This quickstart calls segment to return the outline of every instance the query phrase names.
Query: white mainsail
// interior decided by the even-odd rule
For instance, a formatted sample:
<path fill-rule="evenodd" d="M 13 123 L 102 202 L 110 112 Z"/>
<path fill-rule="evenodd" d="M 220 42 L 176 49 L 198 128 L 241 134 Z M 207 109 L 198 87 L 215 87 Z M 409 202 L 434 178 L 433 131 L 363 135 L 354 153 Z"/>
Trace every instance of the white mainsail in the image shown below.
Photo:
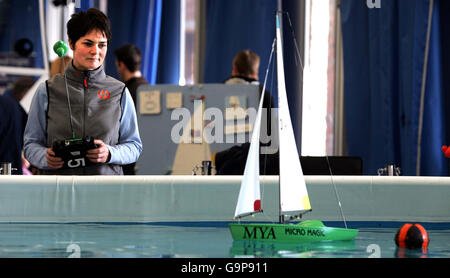
<path fill-rule="evenodd" d="M 278 13 L 276 17 L 277 23 L 276 31 L 277 49 L 277 70 L 278 92 L 278 98 L 279 140 L 280 152 L 279 150 L 280 172 L 280 206 L 281 212 L 302 212 L 311 210 L 311 207 L 305 181 L 302 170 L 295 140 L 289 109 L 287 98 L 285 82 L 283 52 L 282 47 L 280 23 Z"/>
<path fill-rule="evenodd" d="M 280 28 L 278 14 L 276 18 L 277 22 L 276 36 L 277 48 L 278 98 L 279 106 L 278 112 L 279 114 L 280 170 L 280 206 L 281 212 L 302 212 L 311 210 L 311 207 L 296 145 L 288 107 L 284 76 L 284 68 Z M 260 184 L 259 176 L 260 172 L 259 162 L 261 115 L 266 84 L 265 80 L 257 114 L 251 139 L 251 143 L 247 159 L 236 208 L 235 213 L 235 218 L 253 214 L 253 213 L 261 211 Z"/>

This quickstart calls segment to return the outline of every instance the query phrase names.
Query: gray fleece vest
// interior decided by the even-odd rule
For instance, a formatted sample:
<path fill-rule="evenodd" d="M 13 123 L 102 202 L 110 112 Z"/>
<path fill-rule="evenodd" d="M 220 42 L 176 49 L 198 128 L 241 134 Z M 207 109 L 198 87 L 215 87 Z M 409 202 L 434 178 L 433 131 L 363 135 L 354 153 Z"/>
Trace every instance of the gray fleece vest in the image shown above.
<path fill-rule="evenodd" d="M 73 126 L 76 138 L 83 138 L 87 136 L 91 136 L 96 139 L 101 139 L 108 145 L 115 146 L 119 141 L 119 136 L 120 120 L 122 116 L 121 100 L 124 93 L 125 87 L 124 83 L 106 75 L 102 66 L 95 70 L 83 72 L 76 70 L 71 63 L 66 69 L 67 85 L 71 104 Z M 63 140 L 72 138 L 69 111 L 64 79 L 64 75 L 58 74 L 51 79 L 47 81 L 48 104 L 47 117 L 47 146 L 51 147 L 56 140 Z M 41 171 L 42 174 L 63 175 L 123 175 L 122 165 L 108 164 L 101 163 L 93 166 L 70 169 Z"/>

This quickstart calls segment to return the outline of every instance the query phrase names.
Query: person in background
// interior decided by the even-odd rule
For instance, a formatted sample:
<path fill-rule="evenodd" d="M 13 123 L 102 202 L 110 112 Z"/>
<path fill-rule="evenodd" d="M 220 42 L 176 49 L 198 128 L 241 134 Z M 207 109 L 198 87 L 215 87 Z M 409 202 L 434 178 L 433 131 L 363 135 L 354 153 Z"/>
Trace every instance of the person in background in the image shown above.
<path fill-rule="evenodd" d="M 70 48 L 74 51 L 72 61 L 65 70 L 65 76 L 59 73 L 39 86 L 32 100 L 24 137 L 24 150 L 25 156 L 31 164 L 39 169 L 39 174 L 64 175 L 123 175 L 122 165 L 135 162 L 142 151 L 142 143 L 140 138 L 134 104 L 130 94 L 124 83 L 106 75 L 104 69 L 104 61 L 111 38 L 110 20 L 99 9 L 91 8 L 85 11 L 73 14 L 67 24 L 67 30 Z M 63 169 L 64 162 L 61 158 L 56 156 L 52 146 L 54 142 L 72 138 L 71 117 L 73 121 L 73 128 L 77 138 L 93 137 L 96 148 L 88 150 L 86 158 L 95 164 L 91 166 L 67 169 Z M 69 113 L 65 79 L 67 80 L 67 86 L 71 106 L 72 118 Z"/>
<path fill-rule="evenodd" d="M 116 67 L 119 74 L 120 78 L 125 84 L 129 90 L 132 96 L 135 103 L 136 103 L 136 99 L 137 89 L 140 85 L 150 85 L 146 78 L 142 75 L 141 68 L 142 58 L 141 53 L 138 47 L 132 44 L 126 44 L 115 50 L 116 63 Z"/>
<path fill-rule="evenodd" d="M 259 85 L 260 91 L 260 96 L 261 96 L 263 87 L 258 80 L 260 61 L 259 55 L 250 50 L 243 50 L 238 53 L 235 56 L 232 63 L 232 70 L 231 75 L 224 83 L 229 85 L 238 84 L 244 84 Z M 264 95 L 263 108 L 268 109 L 268 113 L 270 113 L 270 108 L 274 108 L 274 103 L 270 93 L 267 89 Z M 268 123 L 268 132 L 270 132 L 270 120 Z"/>
<path fill-rule="evenodd" d="M 243 50 L 236 54 L 232 62 L 232 70 L 231 75 L 225 82 L 225 84 L 254 84 L 259 85 L 258 76 L 259 72 L 260 60 L 260 56 L 250 50 Z"/>
<path fill-rule="evenodd" d="M 21 158 L 23 142 L 23 128 L 26 120 L 21 113 L 19 105 L 14 99 L 4 95 L 0 95 L 0 162 L 7 162 L 11 163 L 11 167 L 18 170 L 13 170 L 11 174 L 22 174 L 22 163 Z"/>
<path fill-rule="evenodd" d="M 1 107 L 0 126 L 0 162 L 12 162 L 12 168 L 17 169 L 17 170 L 12 171 L 12 174 L 31 174 L 29 169 L 30 165 L 28 161 L 24 158 L 22 149 L 23 147 L 23 136 L 28 116 L 20 103 L 23 98 L 28 92 L 35 82 L 32 77 L 20 77 L 14 84 L 11 90 L 7 90 L 3 95 Z"/>
<path fill-rule="evenodd" d="M 149 83 L 146 79 L 141 72 L 141 64 L 142 58 L 141 53 L 138 47 L 132 44 L 126 44 L 115 50 L 116 63 L 116 67 L 119 74 L 121 80 L 123 81 L 130 92 L 134 102 L 136 105 L 137 91 L 138 87 L 142 85 L 149 85 Z M 131 164 L 123 165 L 124 175 L 135 175 L 135 170 L 136 162 Z"/>
<path fill-rule="evenodd" d="M 230 85 L 240 84 L 259 85 L 260 98 L 262 94 L 263 87 L 258 80 L 260 61 L 260 57 L 255 53 L 250 50 L 243 50 L 238 53 L 235 56 L 232 63 L 232 69 L 231 76 L 223 83 Z M 217 175 L 243 175 L 250 145 L 249 142 L 240 145 L 236 145 L 223 151 L 217 153 L 214 158 Z M 275 175 L 279 172 L 278 167 L 278 152 L 274 154 L 260 155 L 260 173 L 267 175 Z M 267 130 L 267 135 L 271 136 L 271 125 L 272 113 L 271 109 L 274 108 L 274 102 L 270 92 L 266 90 L 264 95 L 263 104 L 263 109 L 267 110 L 266 118 L 263 113 L 262 123 L 266 123 Z"/>

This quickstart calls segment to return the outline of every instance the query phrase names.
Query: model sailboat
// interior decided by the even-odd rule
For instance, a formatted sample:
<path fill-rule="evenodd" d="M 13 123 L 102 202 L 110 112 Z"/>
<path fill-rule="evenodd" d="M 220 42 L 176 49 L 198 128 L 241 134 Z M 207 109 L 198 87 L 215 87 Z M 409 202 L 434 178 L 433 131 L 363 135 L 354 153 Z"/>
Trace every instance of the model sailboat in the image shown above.
<path fill-rule="evenodd" d="M 326 227 L 320 220 L 306 220 L 296 224 L 290 224 L 285 222 L 296 218 L 312 210 L 300 162 L 293 131 L 287 99 L 284 75 L 284 67 L 279 16 L 277 13 L 276 20 L 277 64 L 278 94 L 279 108 L 278 112 L 279 140 L 279 175 L 280 219 L 279 223 L 264 224 L 260 223 L 236 223 L 230 224 L 230 230 L 234 240 L 258 240 L 284 242 L 310 242 L 332 240 L 353 240 L 356 236 L 359 230 L 351 229 Z M 262 96 L 259 105 L 258 113 L 255 122 L 245 169 L 235 213 L 235 218 L 240 218 L 262 212 L 262 207 L 260 195 L 259 166 L 259 159 L 261 115 L 263 100 Z M 288 220 L 284 218 L 290 216 Z"/>

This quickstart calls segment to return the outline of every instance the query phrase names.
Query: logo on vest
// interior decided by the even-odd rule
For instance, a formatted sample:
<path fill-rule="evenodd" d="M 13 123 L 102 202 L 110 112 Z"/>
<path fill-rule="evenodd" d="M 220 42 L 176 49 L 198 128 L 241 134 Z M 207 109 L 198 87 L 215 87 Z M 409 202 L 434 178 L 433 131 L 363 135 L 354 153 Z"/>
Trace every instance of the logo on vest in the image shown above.
<path fill-rule="evenodd" d="M 103 100 L 104 99 L 106 99 L 110 97 L 110 95 L 109 91 L 101 90 L 99 90 L 98 93 L 98 97 Z"/>

